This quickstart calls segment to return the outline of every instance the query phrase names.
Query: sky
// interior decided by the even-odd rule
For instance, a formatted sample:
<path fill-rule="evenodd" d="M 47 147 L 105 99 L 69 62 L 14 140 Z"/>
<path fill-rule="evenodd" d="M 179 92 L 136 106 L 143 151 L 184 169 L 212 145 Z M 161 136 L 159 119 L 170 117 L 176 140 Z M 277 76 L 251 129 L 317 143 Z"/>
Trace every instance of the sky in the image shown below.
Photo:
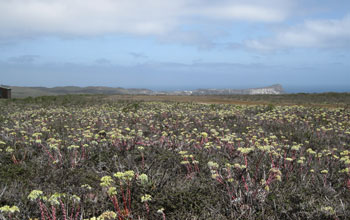
<path fill-rule="evenodd" d="M 287 92 L 350 92 L 350 1 L 346 0 L 176 0 L 169 1 L 163 0 L 0 0 L 0 84 L 14 86 L 102 86 L 132 88 L 145 88 L 157 90 L 172 90 L 206 88 L 250 88 L 281 84 Z"/>

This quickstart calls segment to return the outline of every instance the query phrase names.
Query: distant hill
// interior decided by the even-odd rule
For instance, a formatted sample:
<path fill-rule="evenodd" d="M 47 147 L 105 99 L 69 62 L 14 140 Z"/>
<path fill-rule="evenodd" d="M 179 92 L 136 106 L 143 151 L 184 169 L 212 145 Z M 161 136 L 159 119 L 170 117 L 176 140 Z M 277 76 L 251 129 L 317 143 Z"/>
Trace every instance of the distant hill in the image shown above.
<path fill-rule="evenodd" d="M 168 95 L 220 95 L 243 94 L 283 94 L 284 91 L 281 85 L 277 84 L 271 86 L 259 88 L 241 89 L 242 90 L 234 89 L 202 89 L 182 91 L 170 91 L 162 92 L 154 91 L 147 89 L 128 89 L 124 88 L 100 87 L 95 86 L 83 87 L 70 86 L 49 88 L 45 87 L 27 87 L 9 86 L 12 90 L 12 97 L 17 98 L 42 96 L 47 95 L 53 95 L 76 94 L 104 94 L 108 95 L 117 94 L 133 94 L 138 95 L 142 94 L 147 95 L 161 95 L 159 94 Z"/>
<path fill-rule="evenodd" d="M 48 95 L 53 95 L 76 94 L 104 94 L 108 95 L 113 94 L 152 94 L 153 92 L 152 90 L 144 89 L 126 89 L 122 88 L 102 87 L 97 87 L 93 86 L 87 87 L 78 87 L 74 86 L 58 87 L 49 88 L 45 87 L 27 87 L 9 86 L 12 90 L 12 97 L 17 98 L 30 97 L 28 96 L 34 97 Z"/>

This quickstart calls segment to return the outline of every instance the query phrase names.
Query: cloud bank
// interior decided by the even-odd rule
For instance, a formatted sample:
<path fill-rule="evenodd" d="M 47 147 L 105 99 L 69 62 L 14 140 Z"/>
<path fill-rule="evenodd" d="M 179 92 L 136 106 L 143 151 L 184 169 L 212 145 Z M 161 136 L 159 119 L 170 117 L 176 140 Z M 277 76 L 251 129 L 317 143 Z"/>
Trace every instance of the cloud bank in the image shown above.
<path fill-rule="evenodd" d="M 154 0 L 39 0 L 6 0 L 0 2 L 0 36 L 5 37 L 14 37 L 44 35 L 73 35 L 84 36 L 110 34 L 117 33 L 143 35 L 163 35 L 171 32 L 190 21 L 192 22 L 219 21 L 232 21 L 279 22 L 285 19 L 288 15 L 291 4 L 289 0 L 268 0 L 263 2 L 256 0 L 233 0 L 229 1 L 223 0 L 214 1 L 204 0 L 178 0 L 174 1 Z"/>
<path fill-rule="evenodd" d="M 253 40 L 249 40 L 245 42 L 247 47 L 260 50 L 273 50 L 278 49 L 301 48 L 335 48 L 350 47 L 350 14 L 349 14 L 340 19 L 307 20 L 302 24 L 297 25 L 281 29 L 277 31 L 273 37 L 269 38 Z"/>
<path fill-rule="evenodd" d="M 82 37 L 112 35 L 117 34 L 139 36 L 156 36 L 160 42 L 171 43 L 178 43 L 188 45 L 195 45 L 199 48 L 208 49 L 219 47 L 218 39 L 228 34 L 234 28 L 236 23 L 245 24 L 276 24 L 282 27 L 277 30 L 273 30 L 263 27 L 270 37 L 260 39 L 258 34 L 254 33 L 237 42 L 224 42 L 228 45 L 239 45 L 226 47 L 232 49 L 250 49 L 266 51 L 294 48 L 329 48 L 350 47 L 350 14 L 338 19 L 307 19 L 303 22 L 295 25 L 287 25 L 288 21 L 293 21 L 292 17 L 296 17 L 299 9 L 303 8 L 303 2 L 299 0 L 219 0 L 215 1 L 209 0 L 178 0 L 172 1 L 156 0 L 27 0 L 1 0 L 0 5 L 0 46 L 11 39 L 18 39 L 30 37 L 50 36 L 61 37 Z M 219 26 L 223 28 L 225 33 L 220 33 Z"/>

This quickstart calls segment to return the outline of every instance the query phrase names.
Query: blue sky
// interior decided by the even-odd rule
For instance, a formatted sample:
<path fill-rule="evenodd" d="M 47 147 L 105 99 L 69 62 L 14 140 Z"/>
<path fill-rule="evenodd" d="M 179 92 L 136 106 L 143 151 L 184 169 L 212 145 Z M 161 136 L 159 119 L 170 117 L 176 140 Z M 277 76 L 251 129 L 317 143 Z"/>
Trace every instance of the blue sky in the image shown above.
<path fill-rule="evenodd" d="M 350 91 L 350 1 L 344 0 L 261 0 L 176 0 L 170 1 L 154 0 L 11 0 L 0 2 L 0 84 L 16 86 L 101 86 L 160 89 L 235 88 L 257 87 L 280 83 L 290 92 Z"/>

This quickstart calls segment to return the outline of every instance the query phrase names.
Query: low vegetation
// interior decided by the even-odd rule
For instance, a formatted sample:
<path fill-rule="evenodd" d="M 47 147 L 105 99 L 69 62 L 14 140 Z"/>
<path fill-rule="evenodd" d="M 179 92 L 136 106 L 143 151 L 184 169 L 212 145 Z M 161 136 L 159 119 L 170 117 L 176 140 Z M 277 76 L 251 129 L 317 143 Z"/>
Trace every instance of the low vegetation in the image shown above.
<path fill-rule="evenodd" d="M 268 105 L 202 104 L 190 102 L 151 102 L 110 99 L 103 96 L 55 96 L 0 101 L 0 218 L 53 220 L 60 219 L 208 219 L 347 219 L 350 213 L 350 111 L 345 104 L 329 108 L 294 105 L 276 105 L 269 101 Z"/>

